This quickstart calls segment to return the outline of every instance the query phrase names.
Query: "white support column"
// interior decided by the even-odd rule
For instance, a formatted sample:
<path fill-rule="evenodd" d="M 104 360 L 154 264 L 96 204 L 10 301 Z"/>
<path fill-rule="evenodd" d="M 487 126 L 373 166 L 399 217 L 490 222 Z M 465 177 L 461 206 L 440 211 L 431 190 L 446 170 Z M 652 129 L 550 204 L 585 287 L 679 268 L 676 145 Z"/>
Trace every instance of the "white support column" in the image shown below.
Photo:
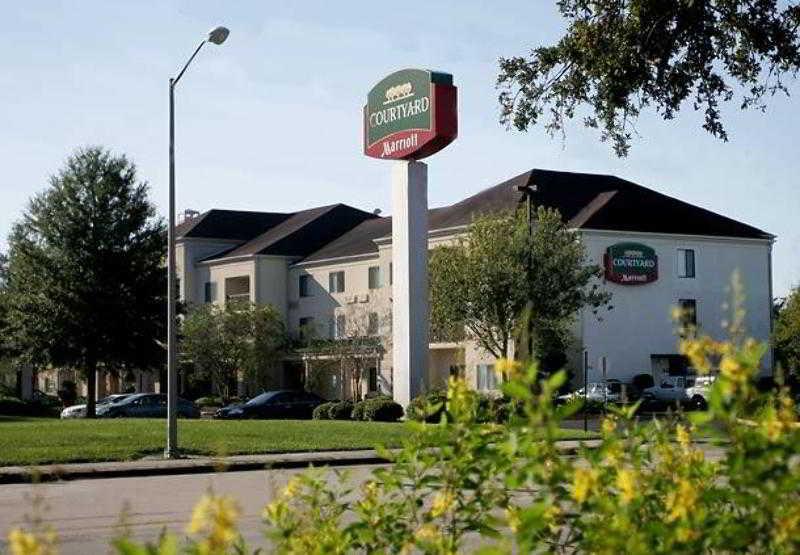
<path fill-rule="evenodd" d="M 409 404 L 410 400 L 426 389 L 428 357 L 428 232 L 427 165 L 417 161 L 396 161 L 392 169 L 392 224 L 393 300 L 392 306 L 393 334 L 393 350 L 392 387 L 394 400 L 405 407 Z"/>

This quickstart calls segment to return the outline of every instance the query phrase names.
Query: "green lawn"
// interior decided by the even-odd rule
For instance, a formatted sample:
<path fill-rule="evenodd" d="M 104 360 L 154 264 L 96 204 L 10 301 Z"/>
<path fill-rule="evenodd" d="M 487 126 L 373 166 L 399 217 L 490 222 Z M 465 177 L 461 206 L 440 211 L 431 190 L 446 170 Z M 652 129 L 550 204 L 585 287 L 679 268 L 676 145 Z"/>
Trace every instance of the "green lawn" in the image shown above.
<path fill-rule="evenodd" d="M 66 420 L 37 418 L 0 417 L 0 466 L 99 461 L 130 460 L 161 453 L 164 447 L 165 421 L 152 419 Z M 198 420 L 179 420 L 179 441 L 181 449 L 188 454 L 223 456 L 228 455 L 323 450 L 339 450 L 373 448 L 378 445 L 389 447 L 399 446 L 409 430 L 401 423 L 334 421 L 250 420 L 238 421 Z M 564 430 L 564 438 L 583 438 L 583 431 Z"/>

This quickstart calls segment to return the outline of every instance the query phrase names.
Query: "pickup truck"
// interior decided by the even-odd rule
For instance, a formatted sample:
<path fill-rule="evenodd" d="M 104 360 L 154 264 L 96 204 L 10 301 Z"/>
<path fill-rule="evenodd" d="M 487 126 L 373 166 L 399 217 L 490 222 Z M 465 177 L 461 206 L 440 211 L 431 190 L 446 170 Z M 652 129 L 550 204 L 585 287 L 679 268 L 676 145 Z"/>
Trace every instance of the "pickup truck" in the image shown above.
<path fill-rule="evenodd" d="M 659 384 L 644 390 L 641 397 L 646 401 L 655 401 L 670 404 L 679 404 L 702 410 L 707 407 L 709 390 L 715 379 L 715 376 L 679 376 L 675 377 L 667 377 Z"/>

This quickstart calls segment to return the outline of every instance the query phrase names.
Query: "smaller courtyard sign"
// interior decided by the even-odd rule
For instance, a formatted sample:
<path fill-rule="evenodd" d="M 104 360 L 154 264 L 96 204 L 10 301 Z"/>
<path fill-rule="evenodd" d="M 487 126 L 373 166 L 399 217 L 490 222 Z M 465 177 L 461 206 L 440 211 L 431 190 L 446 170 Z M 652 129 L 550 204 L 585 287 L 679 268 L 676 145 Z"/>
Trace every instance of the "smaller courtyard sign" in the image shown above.
<path fill-rule="evenodd" d="M 370 90 L 364 112 L 364 153 L 368 156 L 381 159 L 393 159 L 416 160 L 432 155 L 451 143 L 457 137 L 457 89 L 453 85 L 452 74 L 416 69 L 405 69 L 393 73 L 383 79 Z"/>
<path fill-rule="evenodd" d="M 656 281 L 658 277 L 658 259 L 653 248 L 639 243 L 625 242 L 609 246 L 604 256 L 605 276 L 608 281 L 626 285 L 646 284 Z"/>

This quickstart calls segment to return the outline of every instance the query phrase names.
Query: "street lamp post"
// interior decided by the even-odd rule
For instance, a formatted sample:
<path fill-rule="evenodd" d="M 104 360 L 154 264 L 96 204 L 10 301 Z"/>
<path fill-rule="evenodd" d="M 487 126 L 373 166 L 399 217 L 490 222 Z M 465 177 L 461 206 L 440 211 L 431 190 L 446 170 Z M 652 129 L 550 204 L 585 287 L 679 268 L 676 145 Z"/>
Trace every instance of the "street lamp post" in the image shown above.
<path fill-rule="evenodd" d="M 526 277 L 528 292 L 528 300 L 526 304 L 527 335 L 526 339 L 529 362 L 532 361 L 533 355 L 532 328 L 531 324 L 532 312 L 532 289 L 533 259 L 533 213 L 532 194 L 538 190 L 536 184 L 524 184 L 516 187 L 525 197 L 526 202 L 527 222 L 529 241 L 529 246 L 527 254 L 526 269 Z"/>
<path fill-rule="evenodd" d="M 174 89 L 184 73 L 205 43 L 210 42 L 218 45 L 223 43 L 229 35 L 229 29 L 220 26 L 211 30 L 206 38 L 202 40 L 176 77 L 169 80 L 169 163 L 168 270 L 167 299 L 168 303 L 167 316 L 168 320 L 167 395 L 167 443 L 164 454 L 166 458 L 175 458 L 179 456 L 177 436 L 177 393 L 178 381 L 177 377 L 176 314 L 176 297 L 178 293 L 176 289 L 175 238 L 175 171 L 174 148 Z"/>

